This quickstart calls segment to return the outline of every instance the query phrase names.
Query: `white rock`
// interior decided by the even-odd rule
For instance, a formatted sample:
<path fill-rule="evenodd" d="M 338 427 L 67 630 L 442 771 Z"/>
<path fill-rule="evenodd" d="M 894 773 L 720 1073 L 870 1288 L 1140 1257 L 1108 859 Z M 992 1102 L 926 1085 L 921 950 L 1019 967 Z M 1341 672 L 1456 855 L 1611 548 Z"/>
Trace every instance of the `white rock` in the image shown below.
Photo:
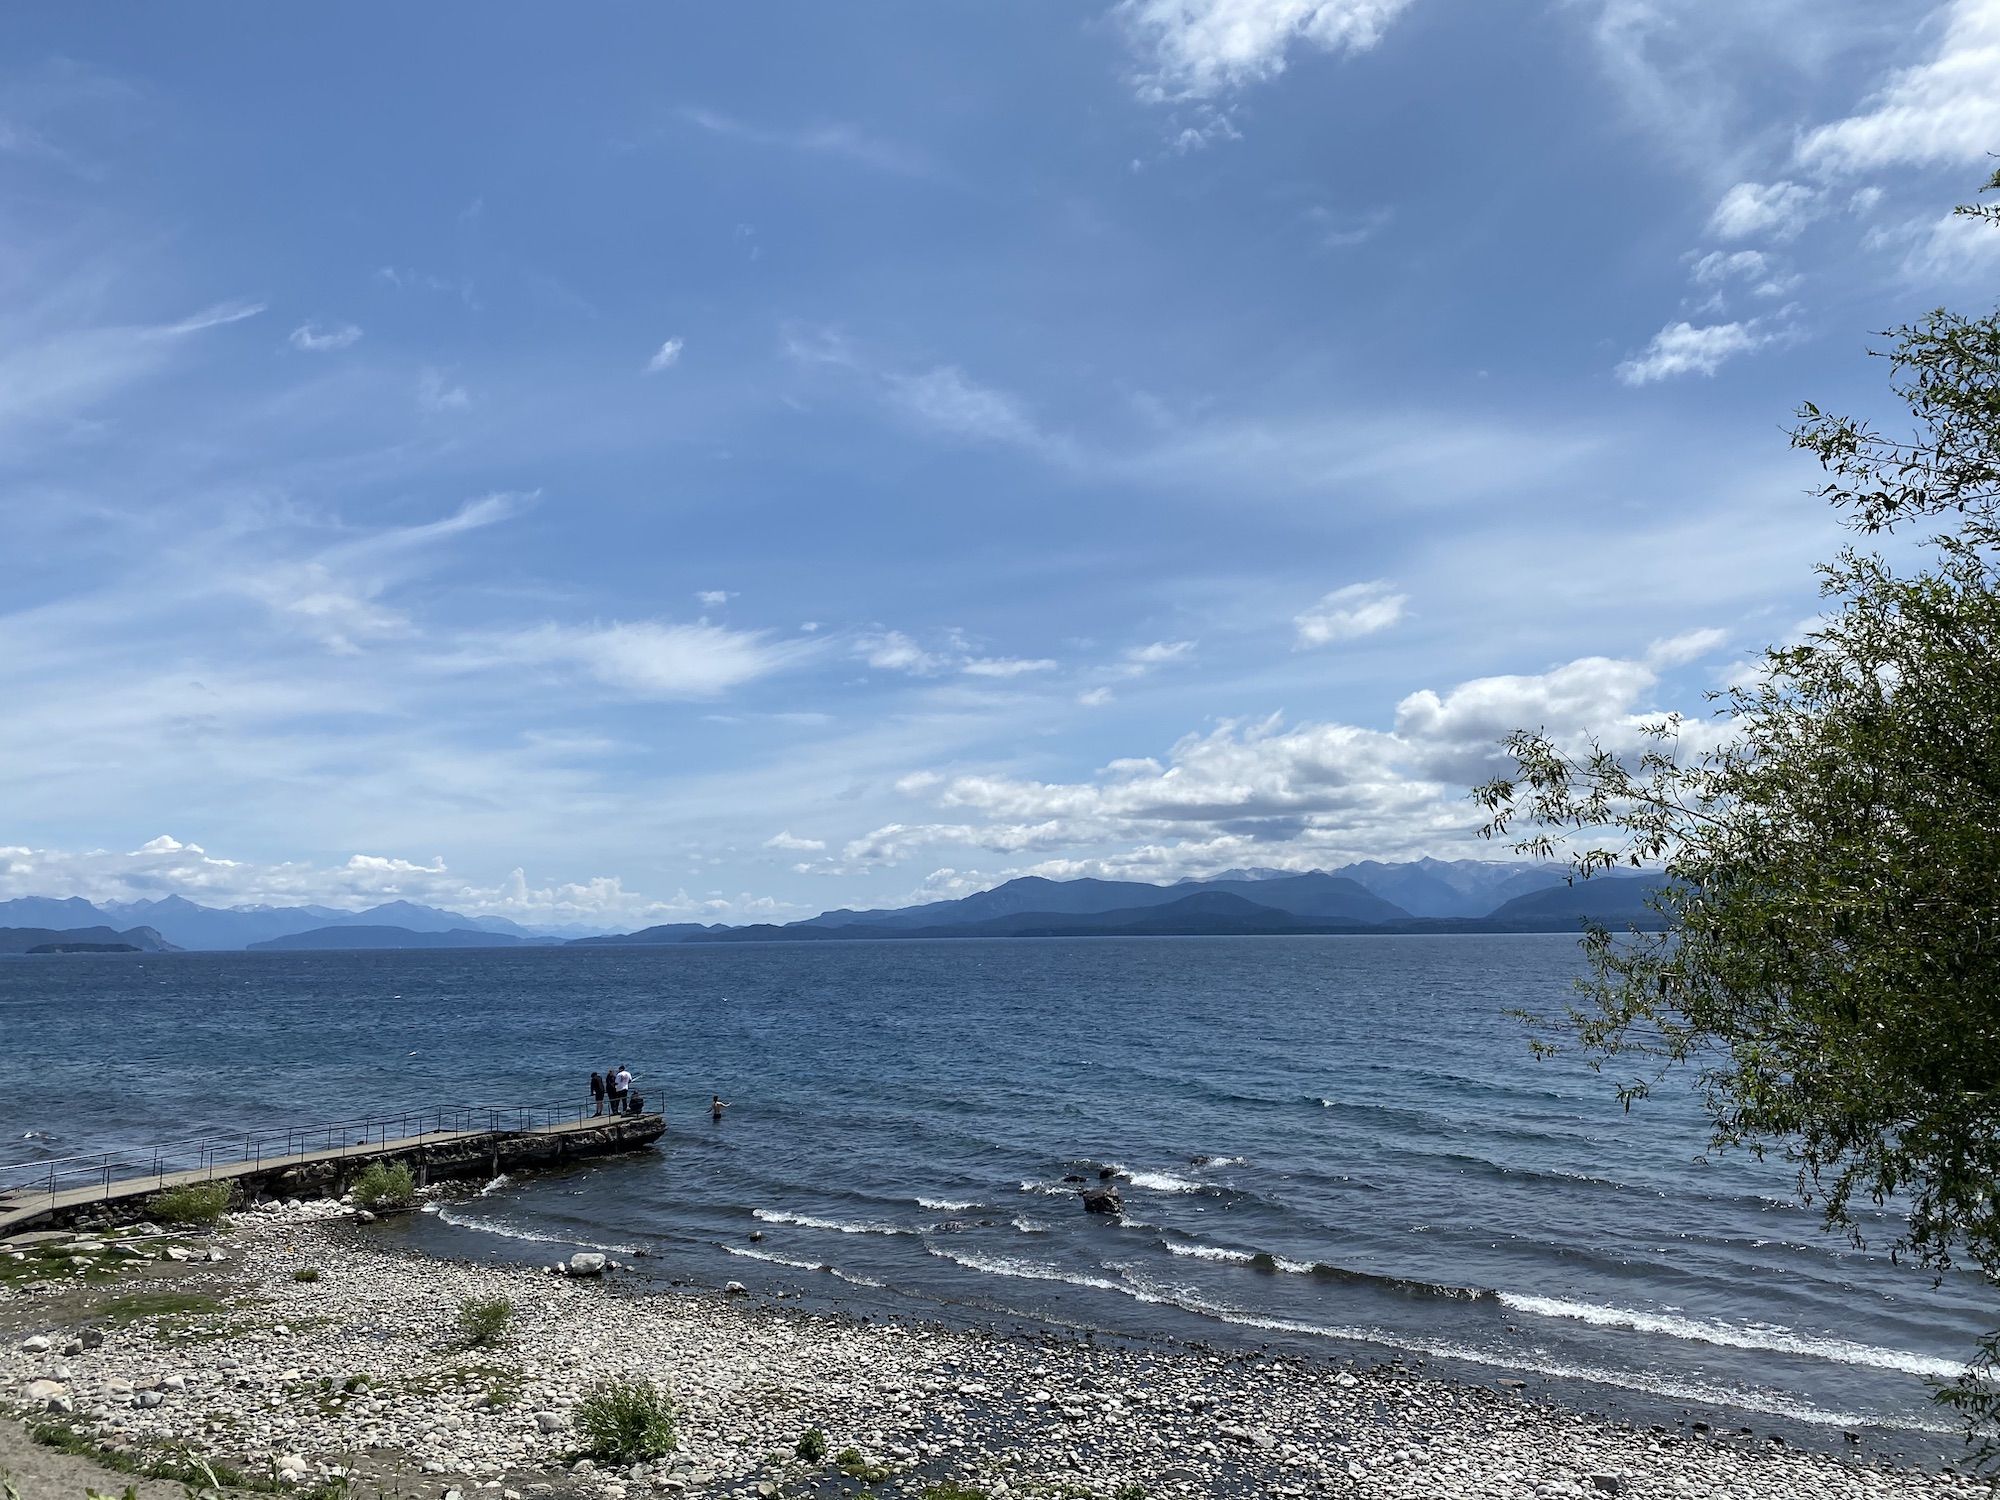
<path fill-rule="evenodd" d="M 567 1266 L 568 1274 L 575 1276 L 597 1276 L 602 1274 L 606 1268 L 607 1257 L 603 1253 L 595 1252 L 578 1252 L 570 1257 Z"/>
<path fill-rule="evenodd" d="M 545 1410 L 534 1413 L 534 1419 L 540 1431 L 545 1434 L 553 1434 L 561 1431 L 566 1424 L 564 1416 L 558 1412 Z"/>
<path fill-rule="evenodd" d="M 38 1354 L 47 1353 L 52 1346 L 49 1338 L 36 1334 L 25 1339 L 18 1345 L 23 1353 L 32 1354 Z"/>

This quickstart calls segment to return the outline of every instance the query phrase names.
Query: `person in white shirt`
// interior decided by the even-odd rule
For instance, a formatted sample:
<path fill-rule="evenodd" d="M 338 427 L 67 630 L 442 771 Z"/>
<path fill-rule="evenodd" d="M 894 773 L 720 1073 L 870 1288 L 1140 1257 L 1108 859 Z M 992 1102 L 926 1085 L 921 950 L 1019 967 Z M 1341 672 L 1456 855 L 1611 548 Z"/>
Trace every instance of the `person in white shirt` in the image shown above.
<path fill-rule="evenodd" d="M 621 1113 L 625 1112 L 631 1089 L 632 1077 L 627 1067 L 621 1064 L 615 1076 L 615 1096 L 618 1102 L 617 1112 Z"/>

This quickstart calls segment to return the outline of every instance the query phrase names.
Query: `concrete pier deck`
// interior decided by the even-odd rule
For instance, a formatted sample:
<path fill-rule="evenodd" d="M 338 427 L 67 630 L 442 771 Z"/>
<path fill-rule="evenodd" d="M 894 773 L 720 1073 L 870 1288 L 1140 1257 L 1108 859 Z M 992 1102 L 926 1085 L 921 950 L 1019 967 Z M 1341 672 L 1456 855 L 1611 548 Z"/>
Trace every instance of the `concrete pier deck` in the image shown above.
<path fill-rule="evenodd" d="M 420 1183 L 558 1165 L 571 1160 L 645 1149 L 665 1134 L 665 1121 L 658 1113 L 561 1118 L 539 1123 L 498 1124 L 510 1111 L 488 1111 L 482 1123 L 448 1125 L 390 1137 L 386 1129 L 372 1139 L 368 1122 L 355 1122 L 341 1140 L 273 1155 L 265 1154 L 263 1145 L 280 1137 L 243 1138 L 240 1159 L 215 1159 L 221 1147 L 203 1142 L 201 1165 L 173 1168 L 170 1154 L 155 1153 L 151 1170 L 138 1170 L 134 1152 L 50 1164 L 47 1178 L 0 1189 L 0 1238 L 80 1224 L 108 1225 L 142 1220 L 151 1195 L 177 1186 L 211 1182 L 229 1182 L 235 1204 L 260 1197 L 335 1196 L 372 1163 L 402 1162 Z M 332 1133 L 344 1127 L 314 1127 L 283 1136 L 288 1147 L 305 1134 Z M 91 1181 L 70 1182 L 88 1171 Z"/>

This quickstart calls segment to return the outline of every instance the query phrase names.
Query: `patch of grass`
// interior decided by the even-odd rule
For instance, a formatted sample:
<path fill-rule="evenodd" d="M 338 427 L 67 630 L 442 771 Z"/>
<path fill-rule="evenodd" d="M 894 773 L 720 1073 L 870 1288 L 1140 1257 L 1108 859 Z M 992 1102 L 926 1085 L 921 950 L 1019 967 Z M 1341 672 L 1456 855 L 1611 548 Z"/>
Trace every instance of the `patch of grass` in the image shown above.
<path fill-rule="evenodd" d="M 678 1445 L 677 1412 L 671 1397 L 648 1380 L 617 1378 L 597 1384 L 578 1401 L 571 1418 L 573 1427 L 583 1438 L 591 1458 L 624 1465 L 673 1453 Z"/>
<path fill-rule="evenodd" d="M 189 1226 L 213 1226 L 221 1221 L 230 1201 L 231 1189 L 227 1182 L 206 1182 L 180 1185 L 152 1195 L 147 1201 L 146 1209 L 149 1217 L 160 1223 Z"/>
<path fill-rule="evenodd" d="M 113 1449 L 97 1441 L 93 1435 L 67 1423 L 42 1422 L 27 1429 L 32 1440 L 61 1453 L 89 1460 L 117 1472 L 180 1483 L 191 1492 L 250 1491 L 271 1494 L 282 1492 L 306 1500 L 332 1500 L 346 1488 L 343 1481 L 333 1480 L 298 1490 L 280 1481 L 274 1470 L 262 1474 L 205 1458 L 183 1443 L 163 1452 L 147 1453 Z M 133 1495 L 132 1486 L 124 1494 Z"/>
<path fill-rule="evenodd" d="M 827 1435 L 820 1428 L 814 1427 L 807 1430 L 798 1440 L 794 1450 L 795 1457 L 807 1463 L 820 1464 L 826 1460 L 829 1450 Z"/>
<path fill-rule="evenodd" d="M 1112 1500 L 1147 1500 L 1148 1491 L 1142 1483 L 1128 1481 L 1115 1488 Z"/>
<path fill-rule="evenodd" d="M 291 1279 L 297 1283 L 310 1283 L 317 1282 L 321 1276 L 320 1270 L 315 1267 L 299 1267 L 292 1272 Z"/>
<path fill-rule="evenodd" d="M 137 1484 L 128 1484 L 121 1493 L 115 1496 L 86 1487 L 84 1500 L 139 1500 Z"/>
<path fill-rule="evenodd" d="M 224 1304 L 213 1297 L 192 1293 L 165 1291 L 131 1293 L 108 1299 L 96 1308 L 97 1317 L 116 1323 L 127 1323 L 147 1318 L 185 1316 L 223 1311 Z"/>
<path fill-rule="evenodd" d="M 457 1329 L 471 1348 L 489 1348 L 503 1341 L 513 1316 L 514 1307 L 510 1299 L 503 1297 L 461 1298 L 457 1314 Z"/>
<path fill-rule="evenodd" d="M 980 1487 L 956 1481 L 941 1481 L 928 1486 L 920 1492 L 921 1500 L 990 1500 L 990 1492 Z"/>
<path fill-rule="evenodd" d="M 5 1469 L 0 1469 L 0 1500 L 22 1500 L 21 1492 L 13 1479 L 12 1471 Z"/>
<path fill-rule="evenodd" d="M 895 1471 L 893 1467 L 879 1460 L 871 1460 L 859 1450 L 851 1446 L 841 1450 L 835 1457 L 835 1466 L 841 1474 L 860 1480 L 864 1485 L 873 1485 L 891 1477 Z"/>
<path fill-rule="evenodd" d="M 370 1164 L 355 1181 L 350 1190 L 354 1203 L 371 1211 L 406 1208 L 416 1203 L 417 1186 L 410 1168 L 402 1162 L 387 1164 L 378 1161 Z"/>

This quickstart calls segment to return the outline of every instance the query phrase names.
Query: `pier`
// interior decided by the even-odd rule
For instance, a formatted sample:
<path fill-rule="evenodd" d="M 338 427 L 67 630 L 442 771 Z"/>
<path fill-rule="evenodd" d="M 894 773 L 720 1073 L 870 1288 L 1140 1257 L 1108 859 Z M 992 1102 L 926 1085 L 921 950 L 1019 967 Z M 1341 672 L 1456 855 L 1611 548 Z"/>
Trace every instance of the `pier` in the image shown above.
<path fill-rule="evenodd" d="M 337 1196 L 372 1163 L 402 1163 L 420 1184 L 560 1165 L 568 1161 L 644 1149 L 664 1135 L 665 1123 L 659 1112 L 593 1116 L 588 1105 L 481 1106 L 388 1113 L 316 1125 L 275 1127 L 265 1132 L 211 1136 L 89 1155 L 0 1164 L 0 1243 L 13 1236 L 86 1224 L 105 1226 L 145 1219 L 148 1198 L 169 1188 L 209 1182 L 229 1182 L 236 1205 L 267 1198 Z"/>

